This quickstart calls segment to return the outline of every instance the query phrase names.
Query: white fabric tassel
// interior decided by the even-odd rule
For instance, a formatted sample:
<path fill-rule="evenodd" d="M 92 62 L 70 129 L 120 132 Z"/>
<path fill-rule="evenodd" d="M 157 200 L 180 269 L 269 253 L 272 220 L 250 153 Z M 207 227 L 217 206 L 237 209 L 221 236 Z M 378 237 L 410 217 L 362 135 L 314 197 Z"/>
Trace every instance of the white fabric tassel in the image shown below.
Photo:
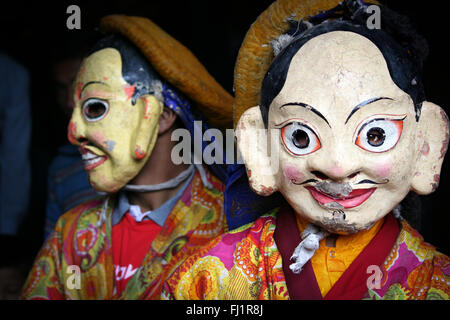
<path fill-rule="evenodd" d="M 304 265 L 311 259 L 315 252 L 319 247 L 319 241 L 329 235 L 329 233 L 321 228 L 313 224 L 308 224 L 308 225 L 302 234 L 302 240 L 296 248 L 290 259 L 294 261 L 289 267 L 293 273 L 298 274 L 300 273 Z"/>
<path fill-rule="evenodd" d="M 149 215 L 152 211 L 149 211 L 142 213 L 140 207 L 137 205 L 130 205 L 129 212 L 134 218 L 137 222 L 141 222 L 145 217 Z"/>
<path fill-rule="evenodd" d="M 111 196 L 106 196 L 106 198 L 103 204 L 102 211 L 101 209 L 99 220 L 98 220 L 96 225 L 97 227 L 101 227 L 102 225 L 106 220 L 106 212 L 108 205 L 110 197 Z"/>
<path fill-rule="evenodd" d="M 393 210 L 393 216 L 397 219 L 402 219 L 401 212 L 401 206 L 400 204 L 396 206 Z"/>
<path fill-rule="evenodd" d="M 200 175 L 203 185 L 210 189 L 210 190 L 214 188 L 212 184 L 209 181 L 207 177 L 207 174 L 204 168 L 201 164 L 196 164 L 195 166 L 198 171 L 199 171 Z"/>

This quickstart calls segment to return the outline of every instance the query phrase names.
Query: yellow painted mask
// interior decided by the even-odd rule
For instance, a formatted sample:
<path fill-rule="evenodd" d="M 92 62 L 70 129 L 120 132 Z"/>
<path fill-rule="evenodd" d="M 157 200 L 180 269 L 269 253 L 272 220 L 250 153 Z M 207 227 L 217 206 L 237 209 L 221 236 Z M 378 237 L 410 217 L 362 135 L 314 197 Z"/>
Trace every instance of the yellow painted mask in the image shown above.
<path fill-rule="evenodd" d="M 139 173 L 152 151 L 158 136 L 158 121 L 163 109 L 163 103 L 150 94 L 144 94 L 133 100 L 136 84 L 130 85 L 124 78 L 122 74 L 122 58 L 120 52 L 113 48 L 105 48 L 91 54 L 83 61 L 75 82 L 75 91 L 74 95 L 75 107 L 68 129 L 68 137 L 70 142 L 79 147 L 91 185 L 97 190 L 110 193 L 116 192 Z"/>

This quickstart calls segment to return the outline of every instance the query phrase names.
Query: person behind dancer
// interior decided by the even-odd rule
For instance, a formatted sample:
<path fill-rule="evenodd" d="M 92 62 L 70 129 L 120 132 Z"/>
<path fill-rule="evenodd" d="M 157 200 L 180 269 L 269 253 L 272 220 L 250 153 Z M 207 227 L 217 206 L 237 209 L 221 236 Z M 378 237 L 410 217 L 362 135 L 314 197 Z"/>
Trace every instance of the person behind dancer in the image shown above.
<path fill-rule="evenodd" d="M 104 198 L 84 203 L 64 214 L 58 221 L 55 229 L 41 249 L 22 291 L 22 299 L 158 299 L 164 280 L 178 264 L 208 241 L 227 230 L 227 224 L 223 206 L 223 184 L 204 165 L 176 164 L 172 161 L 171 152 L 176 142 L 171 139 L 172 134 L 178 127 L 185 126 L 193 135 L 195 120 L 201 120 L 199 112 L 213 125 L 225 127 L 232 122 L 232 97 L 217 83 L 189 50 L 147 18 L 115 15 L 103 18 L 101 22 L 102 29 L 109 34 L 98 42 L 83 61 L 74 84 L 74 109 L 68 130 L 68 139 L 79 148 L 91 184 L 96 190 L 109 193 Z"/>

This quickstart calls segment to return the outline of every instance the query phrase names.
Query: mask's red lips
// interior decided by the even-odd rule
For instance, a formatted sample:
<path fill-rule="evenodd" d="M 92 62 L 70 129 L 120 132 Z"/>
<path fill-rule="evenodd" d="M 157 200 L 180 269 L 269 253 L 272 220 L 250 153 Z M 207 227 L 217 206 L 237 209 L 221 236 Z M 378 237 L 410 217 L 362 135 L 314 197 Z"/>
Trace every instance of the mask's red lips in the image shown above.
<path fill-rule="evenodd" d="M 335 202 L 341 205 L 346 209 L 355 207 L 360 205 L 368 199 L 372 195 L 376 188 L 364 189 L 358 189 L 354 190 L 348 195 L 344 197 L 337 198 L 331 197 L 331 196 L 320 191 L 313 187 L 309 186 L 305 187 L 311 194 L 314 199 L 323 205 L 333 202 Z"/>
<path fill-rule="evenodd" d="M 86 171 L 92 170 L 105 162 L 107 158 L 106 156 L 100 156 L 94 153 L 83 146 L 82 145 L 79 149 L 79 150 L 82 156 L 82 158 L 85 168 Z"/>

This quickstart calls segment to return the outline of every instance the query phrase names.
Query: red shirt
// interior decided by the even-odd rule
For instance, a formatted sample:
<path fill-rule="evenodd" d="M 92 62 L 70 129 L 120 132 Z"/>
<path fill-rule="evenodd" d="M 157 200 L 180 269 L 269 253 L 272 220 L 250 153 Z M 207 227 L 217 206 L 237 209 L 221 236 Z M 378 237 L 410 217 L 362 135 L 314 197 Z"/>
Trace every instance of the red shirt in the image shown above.
<path fill-rule="evenodd" d="M 120 294 L 126 287 L 128 281 L 134 274 L 141 265 L 142 261 L 149 249 L 152 242 L 162 228 L 152 220 L 145 220 L 138 222 L 127 212 L 118 224 L 112 227 L 112 239 L 113 261 L 115 272 L 115 277 L 117 294 Z"/>

